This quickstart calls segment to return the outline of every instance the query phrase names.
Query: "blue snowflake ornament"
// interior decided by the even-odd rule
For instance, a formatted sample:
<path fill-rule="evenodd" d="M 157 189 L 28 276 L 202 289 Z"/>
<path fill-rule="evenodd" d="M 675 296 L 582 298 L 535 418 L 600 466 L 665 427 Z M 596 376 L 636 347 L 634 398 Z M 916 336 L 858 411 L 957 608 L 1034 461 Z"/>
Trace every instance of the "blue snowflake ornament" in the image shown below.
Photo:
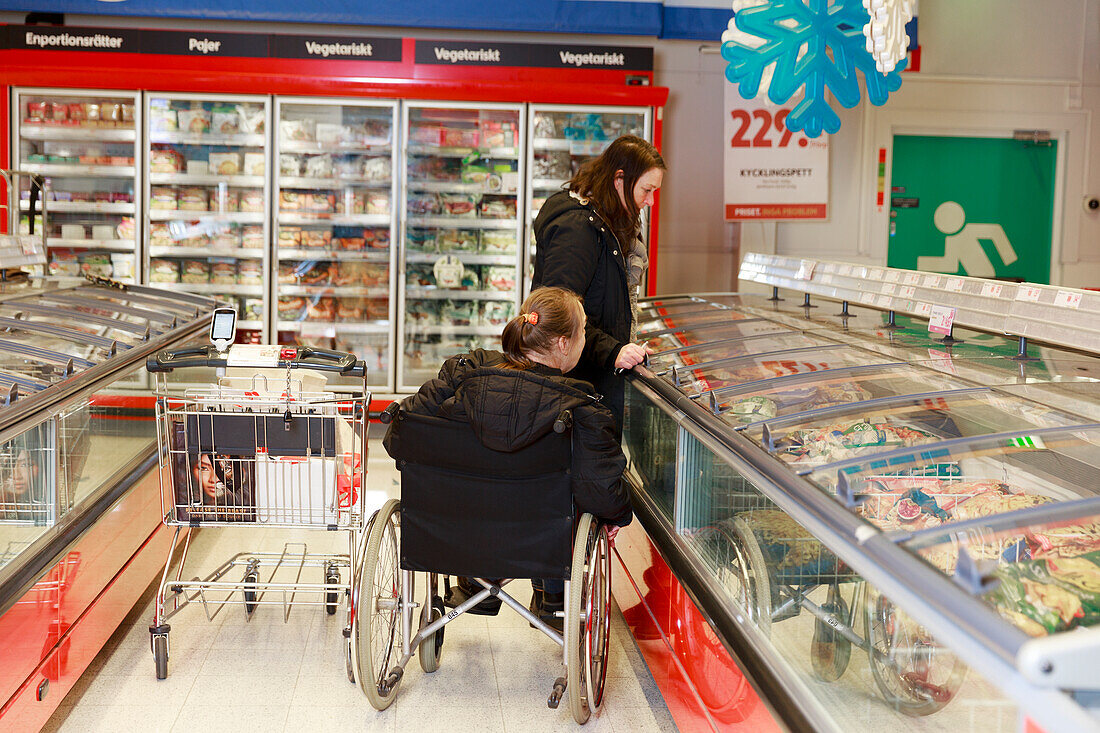
<path fill-rule="evenodd" d="M 771 0 L 767 4 L 742 10 L 734 18 L 737 30 L 764 39 L 764 43 L 755 48 L 733 41 L 722 43 L 722 57 L 728 61 L 726 76 L 743 98 L 752 99 L 758 94 L 764 69 L 776 64 L 768 92 L 769 99 L 779 106 L 804 87 L 803 97 L 786 118 L 785 126 L 815 139 L 823 132 L 834 133 L 840 129 L 840 119 L 827 100 L 826 91 L 830 91 L 844 108 L 852 108 L 860 102 L 861 93 L 857 70 L 864 76 L 869 102 L 881 106 L 901 84 L 900 72 L 905 66 L 904 60 L 889 74 L 878 73 L 873 56 L 867 51 L 863 28 L 870 20 L 861 0 Z"/>

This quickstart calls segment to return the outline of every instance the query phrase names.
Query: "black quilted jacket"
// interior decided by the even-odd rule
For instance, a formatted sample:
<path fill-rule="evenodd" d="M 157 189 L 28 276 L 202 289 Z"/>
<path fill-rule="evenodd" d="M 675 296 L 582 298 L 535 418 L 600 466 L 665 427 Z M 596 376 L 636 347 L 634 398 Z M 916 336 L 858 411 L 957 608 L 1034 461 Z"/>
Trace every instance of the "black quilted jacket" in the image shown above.
<path fill-rule="evenodd" d="M 559 370 L 537 364 L 528 370 L 502 368 L 503 354 L 479 349 L 470 353 L 452 357 L 443 364 L 438 377 L 424 384 L 417 393 L 404 401 L 403 409 L 418 414 L 468 421 L 483 444 L 491 449 L 508 452 L 519 449 L 546 435 L 562 410 L 571 410 L 573 415 L 573 452 L 572 485 L 576 506 L 613 525 L 624 526 L 633 519 L 629 501 L 621 481 L 626 461 L 619 444 L 611 412 L 595 398 L 590 383 L 562 376 Z"/>

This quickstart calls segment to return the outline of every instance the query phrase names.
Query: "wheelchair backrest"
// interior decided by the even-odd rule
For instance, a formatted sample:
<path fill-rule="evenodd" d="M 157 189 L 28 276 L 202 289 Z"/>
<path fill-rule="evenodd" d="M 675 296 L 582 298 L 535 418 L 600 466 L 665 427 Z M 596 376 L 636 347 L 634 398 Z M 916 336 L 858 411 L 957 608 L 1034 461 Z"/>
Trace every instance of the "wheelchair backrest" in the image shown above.
<path fill-rule="evenodd" d="M 482 445 L 468 423 L 401 412 L 391 425 L 387 446 L 401 474 L 401 561 L 404 569 L 490 578 L 568 578 L 573 536 L 573 506 L 570 479 L 571 459 L 571 430 L 560 434 L 552 432 L 516 452 L 495 451 Z"/>

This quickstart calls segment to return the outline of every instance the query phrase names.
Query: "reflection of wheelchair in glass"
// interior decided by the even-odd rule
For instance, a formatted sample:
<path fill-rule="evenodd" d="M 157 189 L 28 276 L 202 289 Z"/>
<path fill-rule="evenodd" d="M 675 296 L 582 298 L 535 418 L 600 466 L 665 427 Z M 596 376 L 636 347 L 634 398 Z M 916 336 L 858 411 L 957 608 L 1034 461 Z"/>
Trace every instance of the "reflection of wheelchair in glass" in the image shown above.
<path fill-rule="evenodd" d="M 950 651 L 936 642 L 929 632 L 856 575 L 818 541 L 777 508 L 749 509 L 702 529 L 698 539 L 718 570 L 719 580 L 744 611 L 748 621 L 768 635 L 773 623 L 799 615 L 803 608 L 815 617 L 810 657 L 814 674 L 825 683 L 838 680 L 847 669 L 853 645 L 868 652 L 873 679 L 889 706 L 905 714 L 918 717 L 936 712 L 952 699 L 964 679 L 967 667 Z M 809 596 L 823 586 L 826 590 L 824 602 L 814 602 Z M 746 503 L 766 505 L 767 500 L 757 495 L 745 497 Z M 856 632 L 861 608 L 864 633 L 862 637 Z M 841 588 L 845 586 L 852 588 L 847 599 Z"/>
<path fill-rule="evenodd" d="M 374 707 L 381 710 L 393 702 L 405 667 L 415 652 L 425 672 L 438 670 L 446 624 L 493 594 L 563 647 L 564 675 L 556 680 L 547 704 L 554 709 L 566 692 L 573 719 L 582 724 L 601 706 L 609 651 L 610 552 L 606 529 L 587 513 L 574 517 L 571 487 L 571 416 L 565 411 L 551 433 L 517 452 L 505 453 L 485 448 L 466 423 L 406 413 L 395 402 L 382 417 L 394 421 L 386 444 L 401 473 L 401 501 L 389 500 L 374 516 L 360 551 L 364 571 L 353 593 L 353 621 L 349 643 L 349 668 Z M 565 578 L 564 638 L 501 588 L 515 578 Z M 483 589 L 446 613 L 437 587 L 439 574 L 473 577 Z M 414 570 L 429 574 L 422 603 L 415 600 Z M 413 632 L 413 616 L 419 612 L 419 630 Z"/>

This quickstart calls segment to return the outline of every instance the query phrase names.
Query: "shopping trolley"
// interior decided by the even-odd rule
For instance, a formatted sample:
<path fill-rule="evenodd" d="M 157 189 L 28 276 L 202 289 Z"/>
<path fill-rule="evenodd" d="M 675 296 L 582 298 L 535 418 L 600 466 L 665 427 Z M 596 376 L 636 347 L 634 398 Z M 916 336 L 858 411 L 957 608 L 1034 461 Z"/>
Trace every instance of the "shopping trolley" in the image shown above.
<path fill-rule="evenodd" d="M 282 606 L 284 622 L 295 604 L 323 606 L 327 613 L 336 614 L 342 596 L 349 597 L 361 574 L 363 528 L 365 521 L 363 484 L 369 399 L 363 363 L 350 354 L 304 347 L 217 345 L 156 354 L 148 360 L 147 370 L 155 375 L 156 416 L 164 523 L 176 529 L 158 590 L 150 633 L 157 678 L 164 679 L 168 673 L 170 618 L 191 602 L 200 601 L 210 620 L 228 604 L 242 605 L 249 621 L 258 605 Z M 187 532 L 175 575 L 170 575 L 183 529 L 221 527 L 304 529 L 348 532 L 347 554 L 311 554 L 304 543 L 287 543 L 280 552 L 239 552 L 203 578 L 182 579 L 193 533 Z M 175 370 L 209 366 L 219 369 L 218 383 L 172 394 L 167 376 Z M 324 378 L 305 369 L 364 378 L 363 389 L 348 394 L 319 390 Z M 353 604 L 349 601 L 345 635 L 350 637 L 355 622 Z M 303 582 L 302 577 L 320 568 L 321 582 Z M 349 647 L 346 663 L 353 682 Z"/>

